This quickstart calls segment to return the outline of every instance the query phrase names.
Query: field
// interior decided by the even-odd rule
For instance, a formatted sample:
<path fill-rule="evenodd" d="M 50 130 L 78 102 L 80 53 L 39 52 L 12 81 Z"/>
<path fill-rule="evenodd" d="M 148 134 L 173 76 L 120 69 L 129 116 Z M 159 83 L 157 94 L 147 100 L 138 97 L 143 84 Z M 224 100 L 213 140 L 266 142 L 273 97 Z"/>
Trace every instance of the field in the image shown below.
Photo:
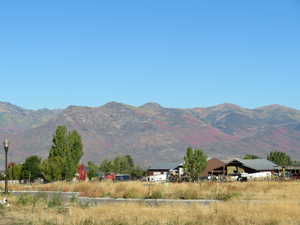
<path fill-rule="evenodd" d="M 11 225 L 295 225 L 300 223 L 300 213 L 299 215 L 300 206 L 298 202 L 290 201 L 280 201 L 275 203 L 244 203 L 233 201 L 229 201 L 222 203 L 215 203 L 207 206 L 201 205 L 183 205 L 185 204 L 152 206 L 141 204 L 110 204 L 94 206 L 83 205 L 74 201 L 75 202 L 64 203 L 59 198 L 47 199 L 42 197 L 20 196 L 20 197 L 10 197 L 10 207 L 1 207 L 0 210 L 1 217 L 0 224 Z"/>
<path fill-rule="evenodd" d="M 296 225 L 300 224 L 300 182 L 295 181 L 287 182 L 279 182 L 271 181 L 269 182 L 225 183 L 192 183 L 170 184 L 159 184 L 151 185 L 138 182 L 118 183 L 105 182 L 85 183 L 57 183 L 41 185 L 9 185 L 15 190 L 35 190 L 78 191 L 84 196 L 104 197 L 102 196 L 133 198 L 162 198 L 185 199 L 221 199 L 226 201 L 207 205 L 191 204 L 174 204 L 148 205 L 144 203 L 114 203 L 98 205 L 89 205 L 81 203 L 75 198 L 68 202 L 64 202 L 58 195 L 50 198 L 43 195 L 37 196 L 9 196 L 10 207 L 0 207 L 0 213 L 1 217 L 0 224 L 13 225 Z"/>
<path fill-rule="evenodd" d="M 222 183 L 212 182 L 190 183 L 178 183 L 152 184 L 140 182 L 123 182 L 119 183 L 105 182 L 66 183 L 62 182 L 46 184 L 22 185 L 11 185 L 9 186 L 11 190 L 30 190 L 74 192 L 80 192 L 80 196 L 95 197 L 130 198 L 139 198 L 146 199 L 150 198 L 155 199 L 161 198 L 168 199 L 210 199 L 227 200 L 231 199 L 258 200 L 300 200 L 300 182 L 296 181 L 286 181 L 282 182 L 276 181 L 263 181 L 259 182 L 247 182 L 243 183 L 237 182 Z"/>

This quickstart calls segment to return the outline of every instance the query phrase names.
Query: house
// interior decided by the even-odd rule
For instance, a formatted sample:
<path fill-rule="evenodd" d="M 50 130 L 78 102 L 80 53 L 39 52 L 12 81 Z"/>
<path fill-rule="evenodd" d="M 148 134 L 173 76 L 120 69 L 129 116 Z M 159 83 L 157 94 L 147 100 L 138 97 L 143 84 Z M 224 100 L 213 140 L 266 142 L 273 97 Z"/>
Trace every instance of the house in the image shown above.
<path fill-rule="evenodd" d="M 148 177 L 147 181 L 179 181 L 183 178 L 184 179 L 183 175 L 184 175 L 183 163 L 177 162 L 175 163 L 158 163 L 150 167 L 147 172 Z M 224 174 L 225 168 L 225 163 L 220 160 L 216 158 L 210 158 L 207 162 L 207 166 L 206 168 L 201 175 L 201 177 L 207 177 L 210 175 L 214 175 L 216 176 Z"/>
<path fill-rule="evenodd" d="M 234 159 L 227 163 L 225 167 L 225 171 L 224 171 L 226 175 L 237 174 L 247 173 L 252 174 L 250 173 L 266 172 L 270 172 L 272 173 L 277 172 L 281 170 L 281 167 L 274 163 L 266 159 L 253 159 L 249 160 L 239 159 Z"/>
<path fill-rule="evenodd" d="M 173 163 L 169 163 L 165 162 L 163 163 L 157 163 L 153 165 L 151 165 L 147 171 L 147 180 L 150 181 L 156 182 L 157 181 L 167 181 L 170 174 L 171 175 L 177 174 L 179 176 L 183 175 L 183 163 L 177 162 Z"/>
<path fill-rule="evenodd" d="M 207 166 L 203 172 L 202 171 L 201 177 L 208 177 L 209 175 L 220 176 L 218 175 L 223 175 L 225 170 L 225 163 L 222 161 L 216 158 L 209 158 L 207 162 Z"/>

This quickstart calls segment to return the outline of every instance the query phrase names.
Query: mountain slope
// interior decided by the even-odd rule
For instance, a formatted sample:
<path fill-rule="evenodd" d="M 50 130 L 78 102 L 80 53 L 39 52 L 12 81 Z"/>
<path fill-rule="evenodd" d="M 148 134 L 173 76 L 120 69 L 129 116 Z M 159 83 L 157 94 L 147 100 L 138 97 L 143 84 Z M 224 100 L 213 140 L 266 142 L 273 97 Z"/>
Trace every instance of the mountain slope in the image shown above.
<path fill-rule="evenodd" d="M 110 102 L 100 107 L 85 107 L 71 106 L 63 110 L 26 110 L 8 103 L 0 103 L 0 138 L 9 137 L 12 141 L 10 156 L 15 161 L 24 160 L 28 155 L 37 154 L 46 157 L 51 144 L 52 135 L 58 125 L 65 125 L 71 129 L 76 129 L 82 135 L 85 148 L 84 161 L 91 160 L 98 162 L 106 158 L 110 158 L 118 154 L 130 154 L 139 162 L 148 165 L 154 161 L 177 161 L 183 158 L 187 146 L 204 148 L 209 155 L 221 157 L 239 156 L 248 153 L 263 155 L 272 150 L 280 150 L 285 151 L 296 157 L 300 157 L 300 111 L 277 105 L 268 106 L 252 110 L 229 104 L 224 104 L 207 108 L 181 109 L 165 108 L 156 103 L 150 103 L 137 107 L 114 102 Z"/>

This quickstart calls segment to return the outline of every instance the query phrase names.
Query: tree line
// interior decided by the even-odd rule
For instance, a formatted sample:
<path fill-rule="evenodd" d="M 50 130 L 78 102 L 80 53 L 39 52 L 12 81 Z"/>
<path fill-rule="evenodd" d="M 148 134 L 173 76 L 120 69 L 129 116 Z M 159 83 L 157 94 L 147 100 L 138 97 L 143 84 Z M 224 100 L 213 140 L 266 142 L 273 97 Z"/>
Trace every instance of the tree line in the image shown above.
<path fill-rule="evenodd" d="M 70 131 L 64 126 L 58 126 L 52 140 L 52 145 L 50 149 L 48 157 L 44 160 L 40 157 L 35 155 L 28 157 L 23 164 L 10 163 L 8 167 L 8 179 L 15 180 L 22 180 L 33 181 L 39 178 L 43 178 L 46 181 L 50 182 L 53 181 L 64 180 L 71 181 L 76 174 L 78 165 L 83 154 L 83 146 L 81 137 L 76 130 Z"/>
<path fill-rule="evenodd" d="M 267 155 L 267 159 L 271 161 L 280 166 L 290 166 L 298 162 L 295 161 L 292 161 L 291 157 L 286 153 L 284 152 L 276 151 L 272 151 Z M 243 159 L 250 159 L 248 160 L 255 159 L 259 159 L 260 157 L 256 155 L 248 154 L 246 154 Z"/>
<path fill-rule="evenodd" d="M 135 165 L 133 160 L 131 156 L 127 155 L 123 156 L 118 156 L 111 160 L 104 159 L 99 165 L 96 164 L 91 161 L 88 162 L 88 177 L 89 179 L 93 179 L 95 177 L 100 177 L 110 173 L 123 174 L 128 174 L 130 175 L 132 179 L 137 179 L 142 177 L 147 173 L 144 169 L 137 165 Z"/>
<path fill-rule="evenodd" d="M 8 167 L 8 179 L 13 180 L 23 180 L 32 182 L 40 178 L 47 182 L 60 181 L 64 180 L 67 181 L 71 181 L 75 176 L 80 163 L 80 161 L 84 153 L 83 150 L 83 146 L 81 137 L 76 130 L 70 131 L 64 126 L 58 126 L 52 140 L 52 145 L 49 151 L 48 157 L 44 160 L 40 157 L 35 155 L 28 157 L 23 164 L 10 163 Z M 129 154 L 124 156 L 119 156 L 112 160 L 104 160 L 98 165 L 89 160 L 88 164 L 86 168 L 89 179 L 90 179 L 111 173 L 125 173 L 130 175 L 134 178 L 139 178 L 145 175 L 145 170 L 135 164 L 131 156 Z M 3 173 L 1 178 L 4 179 Z"/>

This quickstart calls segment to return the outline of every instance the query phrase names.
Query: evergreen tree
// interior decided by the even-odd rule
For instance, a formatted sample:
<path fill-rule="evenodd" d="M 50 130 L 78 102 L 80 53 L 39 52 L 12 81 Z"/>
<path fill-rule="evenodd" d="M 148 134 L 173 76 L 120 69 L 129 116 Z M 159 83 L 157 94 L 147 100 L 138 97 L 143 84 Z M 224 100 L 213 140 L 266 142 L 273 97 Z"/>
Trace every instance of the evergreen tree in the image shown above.
<path fill-rule="evenodd" d="M 187 148 L 186 155 L 184 158 L 184 166 L 185 172 L 189 177 L 192 181 L 197 181 L 199 178 L 201 174 L 207 166 L 207 157 L 205 153 L 200 149 L 195 149 L 194 151 L 191 147 Z"/>

